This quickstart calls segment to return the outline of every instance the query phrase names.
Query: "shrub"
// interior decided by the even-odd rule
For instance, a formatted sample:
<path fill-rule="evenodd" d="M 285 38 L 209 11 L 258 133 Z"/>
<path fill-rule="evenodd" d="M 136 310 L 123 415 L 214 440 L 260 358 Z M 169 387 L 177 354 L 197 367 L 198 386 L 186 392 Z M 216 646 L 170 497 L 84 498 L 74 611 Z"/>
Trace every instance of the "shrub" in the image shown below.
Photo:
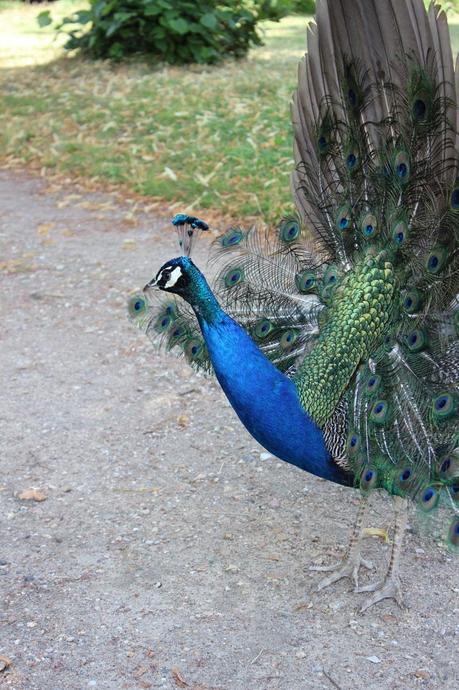
<path fill-rule="evenodd" d="M 315 4 L 316 6 L 315 0 L 293 0 L 293 6 L 292 8 L 294 12 L 313 15 L 315 12 Z"/>
<path fill-rule="evenodd" d="M 65 45 L 68 50 L 78 49 L 96 58 L 110 58 L 118 60 L 126 56 L 138 53 L 149 54 L 160 60 L 175 64 L 192 62 L 203 63 L 215 63 L 227 56 L 243 57 L 251 45 L 261 45 L 261 39 L 257 29 L 257 22 L 268 17 L 278 19 L 282 14 L 282 8 L 275 17 L 270 11 L 282 0 L 228 0 L 217 3 L 207 0 L 90 0 L 89 10 L 81 10 L 66 18 L 55 28 L 59 31 L 65 31 L 69 37 Z M 52 23 L 49 11 L 40 14 L 38 20 L 41 27 Z"/>

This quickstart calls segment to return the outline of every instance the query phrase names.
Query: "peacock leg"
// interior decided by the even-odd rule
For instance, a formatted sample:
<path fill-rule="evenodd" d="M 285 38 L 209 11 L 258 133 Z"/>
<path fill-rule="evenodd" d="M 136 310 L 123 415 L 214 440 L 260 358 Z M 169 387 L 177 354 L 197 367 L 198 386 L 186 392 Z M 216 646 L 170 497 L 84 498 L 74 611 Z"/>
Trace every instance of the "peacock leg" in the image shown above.
<path fill-rule="evenodd" d="M 372 563 L 364 559 L 361 555 L 360 550 L 363 533 L 362 527 L 368 510 L 368 497 L 362 496 L 355 523 L 346 554 L 342 560 L 328 566 L 311 566 L 310 570 L 322 572 L 334 572 L 320 581 L 317 587 L 317 591 L 327 587 L 343 578 L 351 577 L 356 588 L 358 587 L 358 573 L 361 566 L 371 570 L 373 567 Z"/>
<path fill-rule="evenodd" d="M 374 592 L 374 594 L 366 600 L 360 610 L 362 612 L 385 598 L 393 598 L 401 608 L 403 603 L 400 579 L 398 574 L 400 557 L 402 544 L 407 522 L 407 499 L 395 496 L 395 520 L 394 537 L 388 569 L 385 577 L 383 581 L 378 582 L 361 587 L 356 591 L 363 592 Z"/>

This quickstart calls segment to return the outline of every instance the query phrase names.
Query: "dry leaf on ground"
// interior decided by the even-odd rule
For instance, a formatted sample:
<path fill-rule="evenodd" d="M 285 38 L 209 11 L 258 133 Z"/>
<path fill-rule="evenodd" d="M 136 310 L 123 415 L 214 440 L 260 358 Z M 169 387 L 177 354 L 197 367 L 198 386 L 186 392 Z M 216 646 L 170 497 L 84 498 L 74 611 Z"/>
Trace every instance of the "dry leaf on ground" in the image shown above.
<path fill-rule="evenodd" d="M 188 687 L 188 683 L 185 681 L 183 676 L 181 672 L 177 667 L 173 667 L 171 670 L 172 675 L 176 685 L 181 688 Z"/>
<path fill-rule="evenodd" d="M 29 500 L 38 502 L 42 502 L 47 500 L 47 496 L 41 491 L 37 489 L 32 488 L 24 491 L 19 494 L 18 498 L 22 500 Z"/>
<path fill-rule="evenodd" d="M 9 667 L 11 666 L 11 660 L 7 657 L 3 655 L 0 654 L 0 672 L 4 671 L 5 670 Z"/>

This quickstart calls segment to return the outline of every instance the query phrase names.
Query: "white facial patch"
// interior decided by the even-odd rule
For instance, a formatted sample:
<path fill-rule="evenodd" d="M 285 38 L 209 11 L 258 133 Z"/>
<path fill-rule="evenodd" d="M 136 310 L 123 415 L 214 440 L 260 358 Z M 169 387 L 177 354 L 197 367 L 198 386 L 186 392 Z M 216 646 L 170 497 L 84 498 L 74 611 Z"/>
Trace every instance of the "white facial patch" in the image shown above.
<path fill-rule="evenodd" d="M 170 288 L 174 286 L 182 275 L 182 271 L 180 267 L 178 266 L 173 269 L 173 270 L 170 275 L 168 282 L 165 284 L 164 288 Z"/>

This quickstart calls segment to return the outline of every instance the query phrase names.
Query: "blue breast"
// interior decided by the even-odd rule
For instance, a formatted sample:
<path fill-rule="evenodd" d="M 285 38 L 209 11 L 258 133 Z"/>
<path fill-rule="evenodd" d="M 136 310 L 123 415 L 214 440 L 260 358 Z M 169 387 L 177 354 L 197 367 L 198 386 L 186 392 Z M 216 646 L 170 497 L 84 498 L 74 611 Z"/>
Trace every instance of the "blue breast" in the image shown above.
<path fill-rule="evenodd" d="M 332 461 L 324 444 L 322 432 L 302 408 L 294 383 L 277 369 L 263 354 L 254 342 L 240 326 L 223 312 L 210 324 L 200 318 L 200 324 L 219 383 L 241 421 L 254 438 L 270 452 L 281 459 L 316 475 L 341 484 L 350 484 L 350 478 Z"/>

